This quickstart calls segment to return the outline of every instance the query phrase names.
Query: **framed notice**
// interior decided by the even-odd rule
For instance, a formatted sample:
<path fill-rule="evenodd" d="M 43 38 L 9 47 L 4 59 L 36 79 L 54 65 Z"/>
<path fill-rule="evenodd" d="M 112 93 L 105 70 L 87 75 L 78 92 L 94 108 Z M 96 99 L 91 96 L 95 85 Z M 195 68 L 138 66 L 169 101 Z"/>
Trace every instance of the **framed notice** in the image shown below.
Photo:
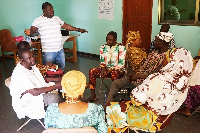
<path fill-rule="evenodd" d="M 98 0 L 98 19 L 101 19 L 114 20 L 114 0 Z"/>

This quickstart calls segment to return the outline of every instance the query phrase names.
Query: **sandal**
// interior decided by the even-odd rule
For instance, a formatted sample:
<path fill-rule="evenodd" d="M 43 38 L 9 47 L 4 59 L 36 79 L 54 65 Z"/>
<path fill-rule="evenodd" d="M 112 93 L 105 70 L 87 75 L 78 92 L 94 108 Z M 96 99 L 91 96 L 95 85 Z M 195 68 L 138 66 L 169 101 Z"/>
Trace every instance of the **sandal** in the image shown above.
<path fill-rule="evenodd" d="M 183 111 L 185 110 L 180 110 L 176 111 L 176 113 L 184 116 L 188 117 L 192 114 L 191 113 L 187 113 Z"/>

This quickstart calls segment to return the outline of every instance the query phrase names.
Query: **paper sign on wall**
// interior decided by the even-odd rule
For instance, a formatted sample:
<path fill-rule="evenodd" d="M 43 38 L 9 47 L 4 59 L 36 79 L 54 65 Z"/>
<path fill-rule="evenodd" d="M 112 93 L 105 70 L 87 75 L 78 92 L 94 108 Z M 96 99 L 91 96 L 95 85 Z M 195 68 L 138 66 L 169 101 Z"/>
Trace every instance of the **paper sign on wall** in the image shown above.
<path fill-rule="evenodd" d="M 98 0 L 98 19 L 101 19 L 114 20 L 114 0 Z"/>

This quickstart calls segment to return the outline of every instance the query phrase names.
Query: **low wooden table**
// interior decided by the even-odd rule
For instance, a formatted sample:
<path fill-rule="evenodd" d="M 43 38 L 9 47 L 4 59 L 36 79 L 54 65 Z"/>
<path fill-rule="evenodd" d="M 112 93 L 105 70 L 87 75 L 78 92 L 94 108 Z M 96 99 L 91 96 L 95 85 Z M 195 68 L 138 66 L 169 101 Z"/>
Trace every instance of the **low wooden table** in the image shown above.
<path fill-rule="evenodd" d="M 39 41 L 33 41 L 29 43 L 31 44 L 31 50 L 33 54 L 34 56 L 35 54 L 36 60 L 38 63 L 38 64 L 42 64 L 42 55 L 41 42 Z"/>
<path fill-rule="evenodd" d="M 67 38 L 67 39 L 62 42 L 66 42 L 73 41 L 73 47 L 72 49 L 66 48 L 64 48 L 64 52 L 66 53 L 67 52 L 72 52 L 73 56 L 74 57 L 66 58 L 66 60 L 70 61 L 77 62 L 77 56 L 76 41 L 76 37 L 80 36 L 77 34 L 70 34 L 69 37 L 64 37 Z M 31 47 L 31 49 L 33 53 L 36 57 L 36 62 L 37 60 L 38 64 L 42 64 L 42 53 L 41 42 L 39 41 L 32 41 L 31 43 L 30 41 Z"/>

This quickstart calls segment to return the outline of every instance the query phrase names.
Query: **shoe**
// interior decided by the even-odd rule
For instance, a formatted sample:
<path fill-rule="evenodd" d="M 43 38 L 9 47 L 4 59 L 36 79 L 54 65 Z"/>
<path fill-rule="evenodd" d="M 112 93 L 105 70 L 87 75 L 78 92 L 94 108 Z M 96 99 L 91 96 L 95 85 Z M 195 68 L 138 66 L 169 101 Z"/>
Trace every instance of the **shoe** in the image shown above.
<path fill-rule="evenodd" d="M 87 99 L 83 101 L 85 102 L 89 103 L 87 102 L 92 102 L 92 103 L 98 100 L 97 98 L 93 99 L 90 97 Z"/>
<path fill-rule="evenodd" d="M 184 116 L 188 117 L 192 114 L 187 114 L 181 110 L 179 111 L 180 110 L 176 111 L 176 113 Z"/>

